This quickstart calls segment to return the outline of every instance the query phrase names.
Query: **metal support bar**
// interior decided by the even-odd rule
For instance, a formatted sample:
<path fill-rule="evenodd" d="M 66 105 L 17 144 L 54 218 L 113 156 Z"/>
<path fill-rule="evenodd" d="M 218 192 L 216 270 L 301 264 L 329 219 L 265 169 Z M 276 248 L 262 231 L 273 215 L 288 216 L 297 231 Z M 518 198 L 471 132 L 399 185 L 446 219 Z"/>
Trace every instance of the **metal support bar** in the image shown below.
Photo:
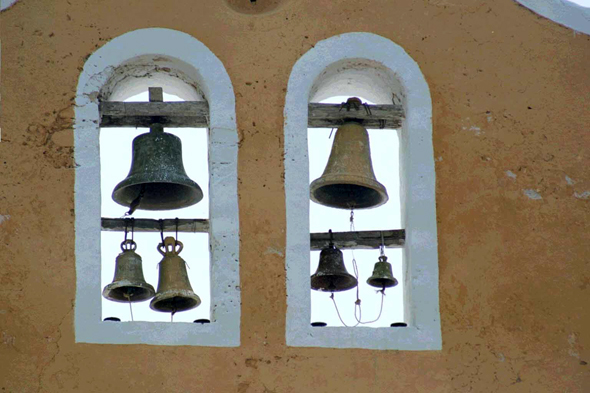
<path fill-rule="evenodd" d="M 100 127 L 148 127 L 156 121 L 166 127 L 184 127 L 201 128 L 208 127 L 209 110 L 208 103 L 204 101 L 186 101 L 182 102 L 101 102 L 99 107 L 100 113 Z M 339 104 L 328 104 L 310 103 L 308 109 L 308 128 L 325 128 L 338 127 L 348 120 L 354 120 L 362 123 L 364 127 L 371 129 L 385 128 L 390 129 L 400 128 L 404 116 L 403 107 L 399 105 L 369 105 L 363 106 L 359 109 L 349 109 Z"/>

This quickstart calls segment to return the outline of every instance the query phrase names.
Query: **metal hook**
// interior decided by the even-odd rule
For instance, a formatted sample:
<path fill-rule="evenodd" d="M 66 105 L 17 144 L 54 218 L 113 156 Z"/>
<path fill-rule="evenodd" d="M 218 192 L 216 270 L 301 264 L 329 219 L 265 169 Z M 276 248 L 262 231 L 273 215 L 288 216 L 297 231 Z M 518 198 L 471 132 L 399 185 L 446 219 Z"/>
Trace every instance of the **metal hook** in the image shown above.
<path fill-rule="evenodd" d="M 164 223 L 163 219 L 159 219 L 160 228 L 160 232 L 162 244 L 164 244 Z"/>
<path fill-rule="evenodd" d="M 178 235 L 179 219 L 177 216 L 175 219 L 175 245 L 179 244 L 178 243 Z"/>
<path fill-rule="evenodd" d="M 380 231 L 381 237 L 380 254 L 382 256 L 384 256 L 385 255 L 384 250 L 385 247 L 384 242 L 384 238 L 383 231 Z"/>
<path fill-rule="evenodd" d="M 135 218 L 131 218 L 131 240 L 134 241 L 134 224 Z"/>

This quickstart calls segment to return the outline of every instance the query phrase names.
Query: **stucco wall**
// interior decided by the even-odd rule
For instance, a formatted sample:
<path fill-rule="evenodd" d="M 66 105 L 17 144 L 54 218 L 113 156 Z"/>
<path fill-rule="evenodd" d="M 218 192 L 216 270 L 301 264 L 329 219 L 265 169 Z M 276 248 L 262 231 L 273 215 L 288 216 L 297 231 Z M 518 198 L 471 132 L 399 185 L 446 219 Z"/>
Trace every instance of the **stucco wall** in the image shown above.
<path fill-rule="evenodd" d="M 301 1 L 270 2 L 269 13 L 238 14 L 221 1 L 134 2 L 21 0 L 0 14 L 2 49 L 2 139 L 0 157 L 0 386 L 2 392 L 204 391 L 209 392 L 407 391 L 420 392 L 590 392 L 590 271 L 589 252 L 590 154 L 590 38 L 540 17 L 511 0 L 483 1 L 447 0 Z M 87 57 L 107 41 L 126 32 L 145 27 L 164 27 L 185 32 L 202 41 L 224 64 L 234 86 L 240 142 L 239 154 L 240 264 L 242 302 L 241 347 L 225 348 L 74 344 L 73 307 L 75 292 L 74 227 L 73 103 L 79 73 Z M 285 347 L 285 216 L 283 174 L 283 104 L 292 64 L 318 41 L 337 34 L 356 31 L 374 32 L 401 45 L 420 66 L 432 93 L 436 170 L 441 312 L 443 351 L 416 352 L 299 348 Z"/>

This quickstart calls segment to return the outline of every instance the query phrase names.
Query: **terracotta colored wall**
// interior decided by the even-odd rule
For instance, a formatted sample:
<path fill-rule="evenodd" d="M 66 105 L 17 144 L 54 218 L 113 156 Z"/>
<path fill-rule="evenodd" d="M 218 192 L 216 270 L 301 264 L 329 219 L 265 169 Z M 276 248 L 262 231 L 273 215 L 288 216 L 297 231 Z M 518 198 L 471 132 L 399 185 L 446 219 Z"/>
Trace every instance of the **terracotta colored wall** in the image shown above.
<path fill-rule="evenodd" d="M 2 142 L 0 146 L 0 343 L 0 392 L 117 392 L 121 391 L 288 392 L 368 391 L 383 392 L 590 392 L 590 207 L 590 38 L 537 16 L 511 0 L 483 1 L 451 0 L 284 1 L 281 6 L 264 15 L 237 14 L 220 1 L 21 0 L 0 15 L 2 50 Z M 86 57 L 112 37 L 143 27 L 165 27 L 189 33 L 207 45 L 224 63 L 234 85 L 241 142 L 239 159 L 241 231 L 242 345 L 238 349 L 74 344 L 73 305 L 75 286 L 72 133 L 73 101 L 78 75 Z M 319 40 L 350 31 L 370 31 L 401 44 L 419 64 L 429 84 L 433 99 L 437 189 L 443 351 L 413 352 L 295 348 L 285 347 L 285 287 L 284 258 L 263 252 L 269 247 L 284 250 L 285 209 L 282 175 L 282 113 L 287 82 L 293 63 Z M 532 199 L 522 190 L 535 190 L 543 199 Z"/>

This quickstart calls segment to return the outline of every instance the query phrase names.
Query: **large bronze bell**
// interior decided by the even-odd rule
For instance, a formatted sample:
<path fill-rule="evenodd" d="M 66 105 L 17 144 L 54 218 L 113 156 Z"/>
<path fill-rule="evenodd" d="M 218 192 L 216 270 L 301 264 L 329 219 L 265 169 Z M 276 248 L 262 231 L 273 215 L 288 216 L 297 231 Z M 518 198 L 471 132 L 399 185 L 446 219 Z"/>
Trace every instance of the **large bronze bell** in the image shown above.
<path fill-rule="evenodd" d="M 348 273 L 344 264 L 342 252 L 331 243 L 329 246 L 321 250 L 319 264 L 316 273 L 311 276 L 311 288 L 315 290 L 334 292 L 345 291 L 353 288 L 357 286 L 358 282 L 356 278 Z"/>
<path fill-rule="evenodd" d="M 170 210 L 190 206 L 200 201 L 203 197 L 202 191 L 198 184 L 189 178 L 183 166 L 181 140 L 177 136 L 163 131 L 163 127 L 159 124 L 153 124 L 150 132 L 139 135 L 133 141 L 133 152 L 131 169 L 127 177 L 116 186 L 112 195 L 114 201 L 124 206 L 131 206 L 131 214 L 135 208 L 145 210 Z"/>
<path fill-rule="evenodd" d="M 117 256 L 116 261 L 115 275 L 112 283 L 107 285 L 103 290 L 102 294 L 106 299 L 117 302 L 139 302 L 147 300 L 153 297 L 155 293 L 153 286 L 145 281 L 142 268 L 142 259 L 135 251 L 137 247 L 136 243 L 132 240 L 125 240 L 121 245 L 122 252 Z"/>
<path fill-rule="evenodd" d="M 310 186 L 311 199 L 315 202 L 329 207 L 345 209 L 360 209 L 377 207 L 387 202 L 388 195 L 385 187 L 376 180 L 372 165 L 368 132 L 363 126 L 355 122 L 348 122 L 338 128 L 336 133 L 327 165 L 321 177 L 313 181 Z"/>
<path fill-rule="evenodd" d="M 371 286 L 383 289 L 396 286 L 398 283 L 397 279 L 395 279 L 392 272 L 392 268 L 391 263 L 387 262 L 387 258 L 385 255 L 381 255 L 378 262 L 375 264 L 372 276 L 367 279 L 367 283 Z"/>
<path fill-rule="evenodd" d="M 178 254 L 183 250 L 183 244 L 172 237 L 167 237 L 164 242 L 158 245 L 158 251 L 164 256 L 159 265 L 159 279 L 157 292 L 150 304 L 150 308 L 156 311 L 173 313 L 192 309 L 200 305 L 201 301 L 198 295 L 194 293 L 189 280 L 186 268 L 186 263 Z"/>

